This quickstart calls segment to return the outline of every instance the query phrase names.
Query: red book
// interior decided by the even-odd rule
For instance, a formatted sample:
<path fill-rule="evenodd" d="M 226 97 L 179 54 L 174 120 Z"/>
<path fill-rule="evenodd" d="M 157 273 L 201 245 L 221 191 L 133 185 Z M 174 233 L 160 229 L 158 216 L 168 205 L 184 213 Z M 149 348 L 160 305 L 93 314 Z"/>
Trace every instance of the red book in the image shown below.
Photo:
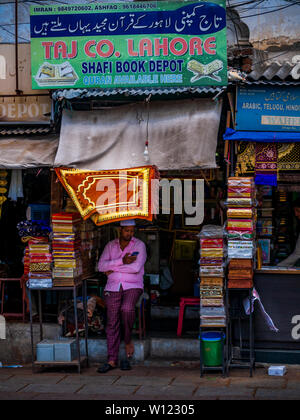
<path fill-rule="evenodd" d="M 52 215 L 52 221 L 58 224 L 61 223 L 68 223 L 73 224 L 78 223 L 82 221 L 81 215 L 78 213 L 68 213 L 64 212 L 66 213 L 57 213 Z"/>

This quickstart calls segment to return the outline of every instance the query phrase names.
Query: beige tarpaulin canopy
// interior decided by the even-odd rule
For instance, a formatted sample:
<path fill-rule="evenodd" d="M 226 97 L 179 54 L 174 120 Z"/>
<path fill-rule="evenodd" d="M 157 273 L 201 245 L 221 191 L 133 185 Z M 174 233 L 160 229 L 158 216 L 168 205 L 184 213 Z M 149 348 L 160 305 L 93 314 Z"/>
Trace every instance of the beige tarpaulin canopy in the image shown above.
<path fill-rule="evenodd" d="M 56 167 L 71 167 L 81 169 L 100 170 L 129 168 L 147 165 L 156 165 L 159 169 L 164 170 L 192 168 L 216 168 L 215 156 L 222 101 L 215 102 L 210 99 L 195 99 L 193 100 L 167 101 L 154 101 L 147 104 L 145 102 L 101 109 L 96 111 L 74 111 L 64 110 L 58 150 L 54 163 Z M 145 144 L 147 137 L 149 142 L 149 162 L 144 158 Z"/>
<path fill-rule="evenodd" d="M 26 169 L 40 167 L 53 167 L 58 145 L 58 135 L 48 135 L 46 136 L 23 137 L 19 136 L 13 137 L 0 138 L 0 168 L 11 169 Z"/>

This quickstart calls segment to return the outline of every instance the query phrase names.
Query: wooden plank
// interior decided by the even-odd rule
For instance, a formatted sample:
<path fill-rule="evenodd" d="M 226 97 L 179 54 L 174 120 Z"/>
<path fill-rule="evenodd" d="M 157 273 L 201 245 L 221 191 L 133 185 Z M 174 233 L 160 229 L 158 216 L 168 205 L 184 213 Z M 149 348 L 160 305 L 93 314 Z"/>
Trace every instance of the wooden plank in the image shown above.
<path fill-rule="evenodd" d="M 257 269 L 256 271 L 255 269 L 255 273 L 260 274 L 275 274 L 294 275 L 299 275 L 299 280 L 300 278 L 300 270 L 288 270 L 284 269 L 278 270 L 261 270 Z"/>
<path fill-rule="evenodd" d="M 86 359 L 85 355 L 84 357 L 81 357 L 80 362 L 78 361 L 80 360 L 76 359 L 70 362 L 71 361 L 60 361 L 62 362 L 56 361 L 48 361 L 50 362 L 44 361 L 35 361 L 34 364 L 39 366 L 46 365 L 51 365 L 55 366 L 60 365 L 77 365 L 80 363 L 83 363 Z"/>

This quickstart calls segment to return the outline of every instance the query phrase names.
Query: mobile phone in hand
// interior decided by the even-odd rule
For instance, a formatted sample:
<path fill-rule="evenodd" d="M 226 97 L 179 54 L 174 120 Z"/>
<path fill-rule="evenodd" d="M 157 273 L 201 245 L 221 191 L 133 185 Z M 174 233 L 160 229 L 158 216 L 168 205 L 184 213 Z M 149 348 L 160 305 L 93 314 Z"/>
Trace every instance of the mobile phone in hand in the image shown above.
<path fill-rule="evenodd" d="M 130 255 L 132 256 L 136 256 L 140 253 L 138 252 L 134 252 Z"/>

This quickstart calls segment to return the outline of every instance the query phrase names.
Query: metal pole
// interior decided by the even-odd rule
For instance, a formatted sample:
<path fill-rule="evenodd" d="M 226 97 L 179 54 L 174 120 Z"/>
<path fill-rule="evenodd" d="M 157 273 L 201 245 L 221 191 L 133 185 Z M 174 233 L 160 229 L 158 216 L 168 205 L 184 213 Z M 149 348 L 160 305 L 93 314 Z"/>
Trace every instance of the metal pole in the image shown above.
<path fill-rule="evenodd" d="M 31 290 L 30 288 L 28 289 L 29 295 L 29 302 L 30 320 L 30 327 L 31 339 L 32 357 L 32 370 L 34 373 L 34 346 L 33 329 L 33 324 L 32 307 L 32 299 Z"/>
<path fill-rule="evenodd" d="M 18 21 L 18 0 L 15 0 L 15 65 L 16 83 L 16 87 L 15 91 L 17 94 L 18 95 L 22 94 L 22 91 L 19 90 L 19 83 L 18 64 Z"/>
<path fill-rule="evenodd" d="M 88 353 L 88 325 L 87 306 L 87 281 L 85 280 L 83 280 L 82 288 L 83 290 L 83 298 L 84 304 L 83 302 L 84 314 L 85 332 L 85 339 L 86 357 L 86 363 L 87 367 L 89 366 Z"/>
<path fill-rule="evenodd" d="M 41 294 L 41 290 L 38 290 L 39 306 L 39 314 L 40 330 L 40 341 L 44 340 L 43 339 L 43 326 L 42 313 L 42 309 Z"/>
<path fill-rule="evenodd" d="M 78 359 L 78 372 L 80 375 L 81 360 L 80 349 L 80 345 L 78 327 L 78 322 L 77 303 L 77 293 L 76 289 L 77 287 L 75 284 L 73 288 L 74 307 L 75 324 L 76 334 L 77 355 Z"/>
<path fill-rule="evenodd" d="M 202 345 L 202 329 L 200 325 L 199 330 L 199 336 L 200 350 L 199 348 L 200 352 L 200 377 L 203 377 L 203 362 Z"/>
<path fill-rule="evenodd" d="M 249 294 L 250 312 L 250 377 L 254 376 L 253 375 L 253 359 L 254 361 L 253 352 L 253 317 L 253 312 L 252 293 L 252 289 L 249 289 Z"/>

